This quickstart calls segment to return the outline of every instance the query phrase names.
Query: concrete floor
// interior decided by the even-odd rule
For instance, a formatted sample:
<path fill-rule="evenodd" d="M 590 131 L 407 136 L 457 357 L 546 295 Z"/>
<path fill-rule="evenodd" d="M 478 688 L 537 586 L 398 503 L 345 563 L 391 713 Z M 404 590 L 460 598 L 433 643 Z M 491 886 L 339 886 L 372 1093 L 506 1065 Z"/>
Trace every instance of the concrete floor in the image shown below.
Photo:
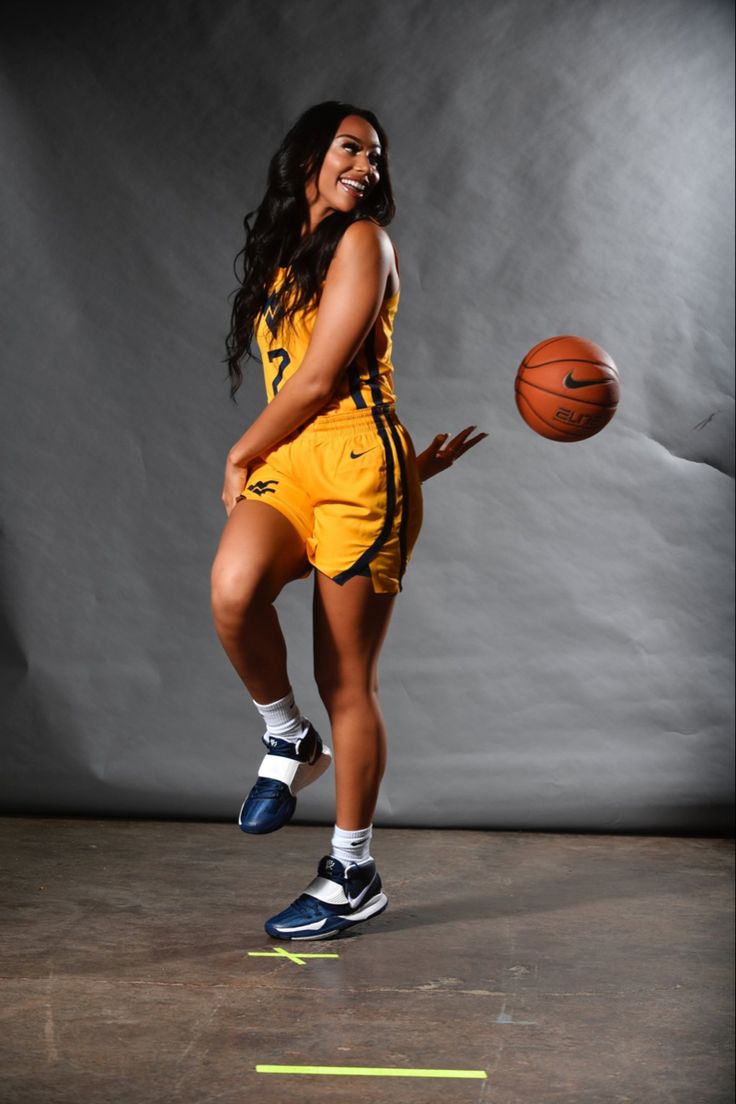
<path fill-rule="evenodd" d="M 291 827 L 266 838 L 244 837 L 234 826 L 215 824 L 8 818 L 0 822 L 3 935 L 0 953 L 0 1101 L 4 1104 L 210 1104 L 353 1102 L 360 1104 L 562 1104 L 731 1104 L 733 1081 L 733 846 L 729 840 L 516 833 L 378 830 L 374 850 L 391 902 L 387 912 L 345 939 L 288 946 L 289 951 L 340 956 L 296 961 L 248 952 L 278 953 L 260 925 L 305 887 L 330 835 L 327 828 Z M 277 1074 L 256 1072 L 257 1064 L 483 1071 L 482 1079 Z"/>

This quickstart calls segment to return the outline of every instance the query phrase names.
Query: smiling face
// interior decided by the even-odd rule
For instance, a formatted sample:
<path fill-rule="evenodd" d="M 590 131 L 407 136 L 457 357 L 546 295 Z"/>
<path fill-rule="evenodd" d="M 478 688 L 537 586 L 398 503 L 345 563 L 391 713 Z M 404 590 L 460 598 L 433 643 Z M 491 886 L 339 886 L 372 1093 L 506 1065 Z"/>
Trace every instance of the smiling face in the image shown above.
<path fill-rule="evenodd" d="M 309 210 L 311 231 L 327 215 L 335 211 L 349 212 L 354 210 L 380 179 L 379 167 L 382 151 L 378 135 L 372 125 L 360 116 L 350 115 L 341 122 L 316 176 L 307 181 L 306 194 Z"/>

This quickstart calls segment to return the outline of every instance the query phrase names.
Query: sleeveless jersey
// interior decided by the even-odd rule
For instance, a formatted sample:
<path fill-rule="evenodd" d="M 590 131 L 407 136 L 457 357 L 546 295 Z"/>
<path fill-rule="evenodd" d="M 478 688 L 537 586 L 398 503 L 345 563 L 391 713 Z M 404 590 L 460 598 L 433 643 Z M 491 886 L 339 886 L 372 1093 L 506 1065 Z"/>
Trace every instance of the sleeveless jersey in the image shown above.
<path fill-rule="evenodd" d="M 330 401 L 320 413 L 356 411 L 391 406 L 397 401 L 393 387 L 392 332 L 399 299 L 399 292 L 382 302 L 377 319 L 351 364 L 347 367 Z M 300 311 L 289 321 L 278 320 L 274 313 L 277 293 L 285 278 L 285 269 L 279 269 L 273 289 L 257 322 L 255 335 L 262 358 L 267 399 L 271 401 L 285 381 L 292 377 L 301 365 L 310 341 L 317 311 L 315 307 Z"/>

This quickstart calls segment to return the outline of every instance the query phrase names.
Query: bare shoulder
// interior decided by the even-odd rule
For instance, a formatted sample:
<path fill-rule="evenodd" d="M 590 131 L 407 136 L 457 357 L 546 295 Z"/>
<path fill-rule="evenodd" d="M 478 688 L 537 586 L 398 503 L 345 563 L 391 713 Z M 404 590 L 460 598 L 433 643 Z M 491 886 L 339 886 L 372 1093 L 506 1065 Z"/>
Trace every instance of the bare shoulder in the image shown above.
<path fill-rule="evenodd" d="M 328 283 L 331 276 L 336 280 L 353 279 L 374 285 L 381 298 L 397 294 L 399 286 L 398 259 L 390 238 L 384 229 L 371 220 L 361 219 L 353 223 L 345 230 L 336 249 L 328 275 Z"/>
<path fill-rule="evenodd" d="M 390 237 L 384 229 L 370 219 L 360 219 L 350 224 L 343 234 L 338 244 L 335 256 L 348 261 L 391 262 L 394 256 L 394 252 Z"/>

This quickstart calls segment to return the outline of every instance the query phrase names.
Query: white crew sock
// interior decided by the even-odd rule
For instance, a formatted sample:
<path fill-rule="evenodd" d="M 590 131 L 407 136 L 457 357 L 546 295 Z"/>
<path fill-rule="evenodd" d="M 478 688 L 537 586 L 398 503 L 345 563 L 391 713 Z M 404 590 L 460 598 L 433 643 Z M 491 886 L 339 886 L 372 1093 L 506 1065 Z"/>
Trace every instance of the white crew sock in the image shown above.
<path fill-rule="evenodd" d="M 370 847 L 372 836 L 372 826 L 354 831 L 345 831 L 335 825 L 331 842 L 331 856 L 337 859 L 345 865 L 370 860 Z"/>
<path fill-rule="evenodd" d="M 264 720 L 268 734 L 287 741 L 296 744 L 301 737 L 306 726 L 303 716 L 295 703 L 293 692 L 289 691 L 285 697 L 269 704 L 260 704 L 254 700 L 254 704 Z"/>

